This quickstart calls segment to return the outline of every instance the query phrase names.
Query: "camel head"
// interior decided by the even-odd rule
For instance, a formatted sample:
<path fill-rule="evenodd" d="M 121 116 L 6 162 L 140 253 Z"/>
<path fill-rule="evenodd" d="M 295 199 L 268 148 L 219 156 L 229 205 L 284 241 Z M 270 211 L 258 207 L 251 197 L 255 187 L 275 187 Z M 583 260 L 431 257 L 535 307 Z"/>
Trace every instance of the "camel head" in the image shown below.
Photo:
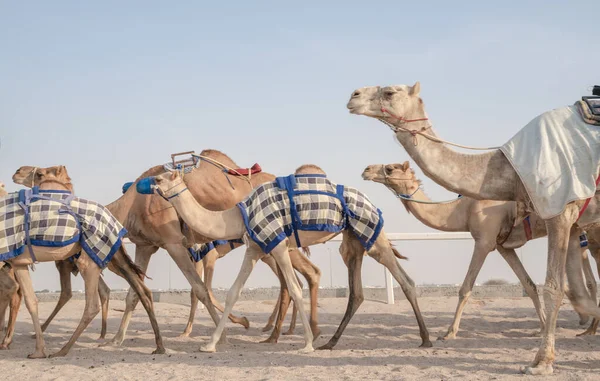
<path fill-rule="evenodd" d="M 72 192 L 73 192 L 73 187 L 71 183 L 71 179 L 68 174 L 66 167 L 61 165 L 62 166 L 55 166 L 44 168 L 37 168 L 37 169 L 33 178 L 33 185 L 38 186 L 43 183 L 49 183 L 58 184 L 59 188 L 63 188 Z"/>
<path fill-rule="evenodd" d="M 145 194 L 152 194 L 156 192 L 164 198 L 168 199 L 177 195 L 186 189 L 183 179 L 178 171 L 171 172 L 166 172 L 156 176 L 143 178 L 136 183 L 136 189 L 138 193 Z"/>
<path fill-rule="evenodd" d="M 72 188 L 71 179 L 65 166 L 61 165 L 59 166 L 55 166 L 44 168 L 29 166 L 22 166 L 16 171 L 12 178 L 14 183 L 26 186 L 27 187 L 31 187 L 39 185 L 43 178 L 47 180 L 52 179 L 52 180 L 69 186 L 72 192 Z"/>
<path fill-rule="evenodd" d="M 416 82 L 413 86 L 403 85 L 399 85 L 382 87 L 378 86 L 366 87 L 358 89 L 353 92 L 347 106 L 351 114 L 363 115 L 379 119 L 389 118 L 393 116 L 397 119 L 400 118 L 409 119 L 417 115 L 423 115 L 423 103 L 419 96 L 420 92 L 420 83 Z"/>
<path fill-rule="evenodd" d="M 374 165 L 370 165 L 363 171 L 362 175 L 363 179 L 381 183 L 393 189 L 400 194 L 412 194 L 420 187 L 420 182 L 416 177 L 413 169 L 411 169 L 408 161 L 401 164 L 389 164 L 385 165 L 381 164 Z"/>

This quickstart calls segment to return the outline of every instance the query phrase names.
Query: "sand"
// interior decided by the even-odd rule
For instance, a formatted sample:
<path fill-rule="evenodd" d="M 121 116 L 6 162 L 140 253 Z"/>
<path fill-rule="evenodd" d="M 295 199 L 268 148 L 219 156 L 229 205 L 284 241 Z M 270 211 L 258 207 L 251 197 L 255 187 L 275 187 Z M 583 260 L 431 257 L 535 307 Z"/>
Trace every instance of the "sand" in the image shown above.
<path fill-rule="evenodd" d="M 167 355 L 151 355 L 154 345 L 153 336 L 144 310 L 136 310 L 127 338 L 121 347 L 99 347 L 100 317 L 96 318 L 65 358 L 29 360 L 25 356 L 33 350 L 32 327 L 28 313 L 24 306 L 19 315 L 15 339 L 10 350 L 0 352 L 0 372 L 11 375 L 17 380 L 183 380 L 187 379 L 236 380 L 441 380 L 460 379 L 491 380 L 534 379 L 519 374 L 519 368 L 532 360 L 540 342 L 534 335 L 538 328 L 538 322 L 529 298 L 490 298 L 472 299 L 466 308 L 458 339 L 444 342 L 434 340 L 450 325 L 457 298 L 430 297 L 419 299 L 434 344 L 433 348 L 421 349 L 416 322 L 406 300 L 390 305 L 370 300 L 364 302 L 334 351 L 317 351 L 311 354 L 298 354 L 303 342 L 299 325 L 294 336 L 283 336 L 277 344 L 259 344 L 268 335 L 260 331 L 272 308 L 274 301 L 243 301 L 235 307 L 252 321 L 250 330 L 230 324 L 228 334 L 230 344 L 218 347 L 219 352 L 212 354 L 198 353 L 199 345 L 206 341 L 213 328 L 204 310 L 198 310 L 195 328 L 190 338 L 177 338 L 187 320 L 188 306 L 160 303 L 154 304 L 167 350 Z M 565 302 L 559 318 L 557 334 L 557 359 L 554 376 L 539 379 L 568 380 L 598 380 L 600 376 L 600 337 L 574 337 L 581 330 L 577 316 Z M 71 301 L 52 324 L 45 335 L 49 353 L 58 350 L 66 341 L 79 320 L 84 305 L 82 301 Z M 316 342 L 322 345 L 335 330 L 345 310 L 346 299 L 321 299 L 319 315 L 324 336 Z M 109 339 L 117 331 L 124 302 L 111 301 L 109 320 Z M 40 317 L 47 317 L 55 303 L 40 303 Z"/>

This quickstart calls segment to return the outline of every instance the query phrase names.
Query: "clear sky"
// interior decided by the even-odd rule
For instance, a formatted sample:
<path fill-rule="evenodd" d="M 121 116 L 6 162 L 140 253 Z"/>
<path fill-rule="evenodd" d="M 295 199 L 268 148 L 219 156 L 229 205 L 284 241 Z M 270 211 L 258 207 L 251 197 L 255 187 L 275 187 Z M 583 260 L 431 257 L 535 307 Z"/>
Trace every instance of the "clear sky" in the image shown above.
<path fill-rule="evenodd" d="M 67 165 L 79 196 L 107 203 L 119 197 L 122 183 L 133 180 L 148 167 L 168 161 L 172 152 L 213 148 L 224 151 L 242 167 L 258 162 L 268 172 L 285 176 L 305 162 L 321 165 L 333 181 L 360 188 L 384 211 L 387 232 L 420 232 L 431 231 L 408 213 L 384 186 L 362 181 L 360 174 L 367 164 L 399 162 L 410 159 L 383 124 L 367 118 L 350 115 L 344 107 L 353 89 L 370 85 L 410 84 L 421 80 L 423 98 L 436 131 L 445 139 L 468 145 L 493 146 L 504 143 L 531 119 L 543 111 L 573 103 L 582 95 L 590 94 L 589 86 L 600 83 L 600 50 L 592 28 L 597 22 L 596 1 L 550 2 L 546 1 L 460 2 L 435 1 L 411 2 L 302 1 L 205 2 L 109 1 L 95 2 L 56 1 L 0 2 L 0 178 L 10 191 L 19 189 L 9 179 L 20 165 Z M 461 283 L 473 248 L 471 242 L 451 243 L 397 243 L 410 262 L 404 264 L 417 283 Z M 543 281 L 545 270 L 545 243 L 530 244 L 524 262 L 538 283 Z M 228 287 L 240 266 L 240 249 L 218 264 L 216 286 Z M 479 282 L 494 277 L 517 280 L 495 252 L 482 271 Z M 37 289 L 59 287 L 53 265 L 40 265 L 33 278 Z M 163 251 L 151 263 L 152 288 L 167 288 L 167 277 L 158 275 L 169 263 Z M 333 284 L 344 285 L 347 274 L 333 244 L 325 246 L 333 252 Z M 313 259 L 324 271 L 323 285 L 329 285 L 329 254 L 321 247 L 314 250 Z M 365 261 L 365 284 L 382 284 L 380 267 L 370 260 Z M 455 197 L 416 171 L 434 200 Z M 261 277 L 265 270 L 259 267 L 249 286 L 274 284 L 274 277 Z M 172 287 L 187 287 L 172 265 Z"/>

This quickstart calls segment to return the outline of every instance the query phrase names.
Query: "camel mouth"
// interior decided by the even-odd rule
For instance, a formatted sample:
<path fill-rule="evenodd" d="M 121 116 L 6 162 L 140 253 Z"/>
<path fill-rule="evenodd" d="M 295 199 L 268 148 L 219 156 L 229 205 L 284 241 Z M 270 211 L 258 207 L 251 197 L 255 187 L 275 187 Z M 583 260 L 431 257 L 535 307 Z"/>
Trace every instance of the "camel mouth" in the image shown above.
<path fill-rule="evenodd" d="M 364 171 L 361 176 L 362 176 L 363 180 L 371 181 L 372 180 L 376 177 L 376 174 L 371 172 L 372 171 Z"/>

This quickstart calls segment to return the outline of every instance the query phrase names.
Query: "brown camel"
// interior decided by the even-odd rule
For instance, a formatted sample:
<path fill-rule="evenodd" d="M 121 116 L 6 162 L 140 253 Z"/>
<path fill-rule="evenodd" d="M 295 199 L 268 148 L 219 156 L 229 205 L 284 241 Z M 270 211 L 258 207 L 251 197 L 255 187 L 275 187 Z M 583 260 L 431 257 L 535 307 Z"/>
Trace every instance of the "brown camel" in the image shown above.
<path fill-rule="evenodd" d="M 243 238 L 247 246 L 246 253 L 241 269 L 236 280 L 228 293 L 225 306 L 225 314 L 229 313 L 238 298 L 242 288 L 257 260 L 266 253 L 255 241 L 249 238 L 240 208 L 234 207 L 224 211 L 211 211 L 199 204 L 189 191 L 178 172 L 171 172 L 147 179 L 146 184 L 154 186 L 158 189 L 160 195 L 170 202 L 187 225 L 204 236 L 225 240 Z M 366 249 L 356 236 L 348 230 L 343 230 L 343 241 L 340 250 L 349 270 L 350 294 L 347 311 L 337 332 L 327 345 L 320 348 L 331 348 L 339 338 L 350 319 L 363 300 L 361 276 L 362 260 Z M 371 256 L 388 268 L 401 286 L 415 313 L 419 327 L 423 346 L 431 346 L 428 332 L 418 306 L 414 284 L 397 261 L 395 257 L 404 258 L 394 249 L 380 226 L 381 230 L 367 252 Z M 292 298 L 298 309 L 304 329 L 305 347 L 300 351 L 308 352 L 313 350 L 313 338 L 302 302 L 302 294 L 294 275 L 288 253 L 289 248 L 295 247 L 297 241 L 281 236 L 281 240 L 269 252 L 275 259 L 284 277 Z M 304 247 L 326 242 L 340 232 L 298 231 L 296 236 Z M 226 320 L 222 318 L 213 334 L 209 343 L 201 347 L 201 351 L 213 353 L 216 349 L 216 345 L 224 331 Z M 250 202 L 257 196 L 276 186 L 274 182 L 257 187 L 244 202 Z M 277 210 L 278 206 L 267 201 L 260 201 L 260 205 Z"/>
<path fill-rule="evenodd" d="M 490 152 L 476 155 L 464 154 L 451 149 L 438 138 L 429 123 L 420 94 L 420 85 L 418 81 L 414 86 L 403 85 L 382 87 L 364 87 L 353 92 L 347 106 L 351 113 L 368 116 L 383 121 L 392 128 L 397 139 L 411 157 L 427 176 L 450 191 L 479 200 L 517 201 L 529 206 L 531 202 L 524 184 L 510 162 L 501 150 L 495 149 Z M 523 372 L 530 374 L 547 375 L 552 373 L 555 356 L 555 330 L 558 313 L 564 294 L 564 277 L 566 272 L 569 282 L 569 295 L 575 310 L 596 317 L 600 317 L 600 310 L 587 292 L 582 275 L 579 237 L 585 229 L 596 227 L 600 224 L 600 203 L 597 196 L 591 198 L 586 216 L 578 218 L 587 200 L 571 201 L 558 215 L 544 220 L 548 234 L 548 260 L 546 280 L 544 287 L 544 299 L 546 322 L 541 345 L 531 366 L 522 368 Z M 590 177 L 597 178 L 598 173 L 591 173 Z"/>
<path fill-rule="evenodd" d="M 21 254 L 6 261 L 14 268 L 16 279 L 23 294 L 27 308 L 31 315 L 36 337 L 36 347 L 34 353 L 30 354 L 28 358 L 46 358 L 44 338 L 38 318 L 37 301 L 31 280 L 28 267 L 34 263 L 33 254 L 38 262 L 64 260 L 83 250 L 78 241 L 61 247 L 32 246 Z M 116 274 L 124 278 L 135 289 L 148 313 L 155 335 L 157 348 L 153 353 L 164 353 L 165 351 L 154 312 L 151 292 L 144 284 L 142 280 L 144 275 L 140 268 L 135 266 L 121 244 L 108 264 L 108 268 Z M 85 282 L 85 295 L 86 299 L 85 308 L 81 321 L 70 339 L 61 350 L 51 355 L 51 357 L 65 356 L 69 350 L 100 309 L 97 293 L 101 269 L 92 259 L 89 255 L 83 254 L 76 259 L 77 266 Z M 36 176 L 39 180 L 40 190 L 53 190 L 68 191 L 68 185 L 63 183 L 52 173 L 37 171 Z"/>
<path fill-rule="evenodd" d="M 128 237 L 136 246 L 135 262 L 145 271 L 152 255 L 160 248 L 165 249 L 176 263 L 190 284 L 197 298 L 205 304 L 214 322 L 218 324 L 218 317 L 211 302 L 210 295 L 189 257 L 187 249 L 195 243 L 205 243 L 215 240 L 193 231 L 189 232 L 182 228 L 182 222 L 171 204 L 156 195 L 143 195 L 136 192 L 134 183 L 122 196 L 107 207 L 128 230 Z M 185 182 L 193 197 L 205 208 L 216 211 L 230 208 L 247 196 L 255 186 L 271 181 L 276 177 L 268 173 L 261 172 L 248 176 L 237 176 L 231 174 L 223 168 L 240 168 L 228 156 L 216 150 L 203 150 L 199 155 L 202 159 L 197 167 L 185 175 Z M 137 303 L 137 295 L 130 290 L 126 300 L 126 307 L 120 327 L 112 342 L 120 345 L 125 337 L 132 313 Z M 319 333 L 317 315 L 318 272 L 312 270 L 308 280 L 311 296 L 311 327 L 315 333 Z M 142 174 L 137 180 L 165 172 L 163 165 L 153 167 Z M 228 315 L 232 321 L 248 327 L 247 319 Z M 276 341 L 282 327 L 276 327 L 268 341 Z"/>
<path fill-rule="evenodd" d="M 39 186 L 40 178 L 36 175 L 39 170 L 48 175 L 51 174 L 59 181 L 65 184 L 70 192 L 74 193 L 74 189 L 66 167 L 62 165 L 44 168 L 40 168 L 31 166 L 23 166 L 18 169 L 13 176 L 13 182 L 28 187 Z M 50 323 L 67 302 L 72 298 L 71 275 L 76 276 L 79 272 L 73 257 L 68 259 L 54 262 L 59 273 L 61 289 L 60 295 L 57 304 L 51 314 L 42 325 L 42 332 L 45 332 Z M 102 320 L 101 327 L 101 331 L 99 339 L 105 339 L 107 329 L 108 309 L 110 294 L 110 289 L 101 276 L 98 285 L 98 291 L 100 299 Z M 20 301 L 14 305 L 18 308 Z"/>
<path fill-rule="evenodd" d="M 547 236 L 544 222 L 534 213 L 526 220 L 515 224 L 516 214 L 516 203 L 511 201 L 501 201 L 479 200 L 463 197 L 448 202 L 436 203 L 431 201 L 421 188 L 421 181 L 416 178 L 414 170 L 410 168 L 408 161 L 402 164 L 370 165 L 362 172 L 363 179 L 384 184 L 399 198 L 409 213 L 413 214 L 419 221 L 432 228 L 450 232 L 470 232 L 475 242 L 474 250 L 468 270 L 459 292 L 459 300 L 453 321 L 446 334 L 438 339 L 455 339 L 458 332 L 462 314 L 469 298 L 478 274 L 489 253 L 494 250 L 498 251 L 516 274 L 527 294 L 532 300 L 543 331 L 545 319 L 536 287 L 517 256 L 515 249 L 524 246 L 529 240 Z M 595 279 L 588 262 L 589 271 L 585 272 L 592 298 L 596 300 L 595 291 Z M 595 242 L 590 242 L 590 251 L 596 251 Z M 587 318 L 580 320 L 580 324 L 586 324 Z"/>

